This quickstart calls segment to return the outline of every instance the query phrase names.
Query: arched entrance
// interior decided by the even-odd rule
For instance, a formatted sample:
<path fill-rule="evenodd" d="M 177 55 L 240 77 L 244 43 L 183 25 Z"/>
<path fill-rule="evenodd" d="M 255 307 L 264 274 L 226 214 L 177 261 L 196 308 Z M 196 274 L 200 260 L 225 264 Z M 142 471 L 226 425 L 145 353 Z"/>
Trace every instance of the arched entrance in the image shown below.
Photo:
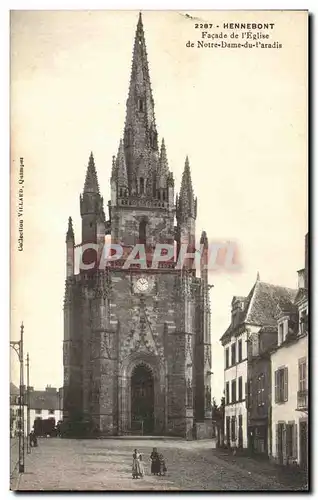
<path fill-rule="evenodd" d="M 154 429 L 154 379 L 152 371 L 149 366 L 143 363 L 140 363 L 134 367 L 131 377 L 131 427 L 133 431 L 145 434 L 151 434 Z"/>

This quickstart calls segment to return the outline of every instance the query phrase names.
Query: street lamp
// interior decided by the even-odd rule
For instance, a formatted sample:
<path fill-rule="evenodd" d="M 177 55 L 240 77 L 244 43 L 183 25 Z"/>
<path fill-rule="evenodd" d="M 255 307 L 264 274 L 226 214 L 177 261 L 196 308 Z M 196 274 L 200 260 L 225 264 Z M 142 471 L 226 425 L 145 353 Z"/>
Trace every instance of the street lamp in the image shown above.
<path fill-rule="evenodd" d="M 30 434 L 30 390 L 29 371 L 29 353 L 27 353 L 26 361 L 27 375 L 27 454 L 31 453 L 29 436 Z"/>
<path fill-rule="evenodd" d="M 10 341 L 10 347 L 12 347 L 17 354 L 19 359 L 20 365 L 20 380 L 19 403 L 19 415 L 20 419 L 19 432 L 19 472 L 24 473 L 25 466 L 24 463 L 25 454 L 24 451 L 24 370 L 23 347 L 23 336 L 24 326 L 21 322 L 20 333 L 20 341 Z"/>

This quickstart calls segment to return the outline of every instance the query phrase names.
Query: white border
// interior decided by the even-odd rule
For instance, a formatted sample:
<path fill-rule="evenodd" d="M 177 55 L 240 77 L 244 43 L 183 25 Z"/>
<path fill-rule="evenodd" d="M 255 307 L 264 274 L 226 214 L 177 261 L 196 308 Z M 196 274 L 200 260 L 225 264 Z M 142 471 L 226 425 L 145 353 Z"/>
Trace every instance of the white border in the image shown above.
<path fill-rule="evenodd" d="M 246 1 L 237 2 L 232 0 L 214 1 L 173 0 L 149 3 L 149 0 L 131 1 L 106 1 L 60 0 L 46 2 L 37 0 L 29 1 L 18 0 L 9 2 L 2 0 L 0 8 L 0 50 L 2 67 L 1 76 L 1 141 L 2 149 L 1 181 L 0 185 L 1 243 L 0 261 L 2 265 L 1 280 L 1 295 L 0 306 L 2 354 L 1 373 L 0 379 L 3 386 L 2 399 L 5 403 L 9 400 L 7 390 L 9 386 L 9 246 L 9 163 L 9 20 L 9 10 L 104 10 L 195 10 L 307 10 L 314 15 L 317 14 L 317 0 L 311 0 L 304 2 L 288 0 Z M 317 176 L 313 175 L 316 165 L 314 154 L 311 159 L 312 176 L 311 176 L 313 209 L 311 214 L 312 220 L 311 230 L 314 234 L 317 227 L 317 205 L 314 194 L 317 190 Z M 9 469 L 6 455 L 1 461 L 0 474 L 0 493 L 8 495 Z M 317 63 L 317 38 L 313 34 L 312 55 L 312 95 L 317 83 L 314 70 Z M 317 100 L 312 96 L 311 106 L 312 112 L 312 149 L 317 140 L 317 131 L 314 127 L 314 118 L 317 114 Z M 9 428 L 9 418 L 6 411 L 0 412 L 1 426 L 6 442 L 6 435 Z M 312 375 L 313 381 L 317 379 L 315 365 L 316 341 L 311 344 L 314 349 L 311 359 L 313 371 Z M 316 387 L 312 386 L 312 392 L 311 401 L 316 401 L 317 383 Z M 311 437 L 315 444 L 313 451 L 317 451 L 317 433 Z M 313 473 L 312 483 L 315 488 L 315 474 Z M 316 273 L 315 271 L 312 284 L 316 283 Z M 313 293 L 315 307 L 318 299 Z M 314 18 L 312 25 L 312 32 L 316 23 Z M 310 429 L 315 430 L 313 421 Z"/>

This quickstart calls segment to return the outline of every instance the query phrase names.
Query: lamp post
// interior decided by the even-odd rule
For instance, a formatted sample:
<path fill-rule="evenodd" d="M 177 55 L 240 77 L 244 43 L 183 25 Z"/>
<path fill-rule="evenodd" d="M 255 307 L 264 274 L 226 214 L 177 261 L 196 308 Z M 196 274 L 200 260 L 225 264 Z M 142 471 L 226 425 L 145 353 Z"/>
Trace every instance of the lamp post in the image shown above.
<path fill-rule="evenodd" d="M 25 467 L 24 460 L 25 456 L 24 449 L 24 396 L 24 368 L 23 345 L 23 336 L 24 326 L 21 322 L 20 333 L 20 341 L 10 341 L 10 346 L 14 349 L 18 356 L 20 365 L 20 380 L 19 403 L 19 415 L 20 419 L 19 432 L 19 472 L 24 474 Z"/>
<path fill-rule="evenodd" d="M 29 353 L 27 353 L 26 361 L 27 375 L 27 454 L 31 453 L 29 437 L 30 433 L 30 389 L 29 370 Z"/>

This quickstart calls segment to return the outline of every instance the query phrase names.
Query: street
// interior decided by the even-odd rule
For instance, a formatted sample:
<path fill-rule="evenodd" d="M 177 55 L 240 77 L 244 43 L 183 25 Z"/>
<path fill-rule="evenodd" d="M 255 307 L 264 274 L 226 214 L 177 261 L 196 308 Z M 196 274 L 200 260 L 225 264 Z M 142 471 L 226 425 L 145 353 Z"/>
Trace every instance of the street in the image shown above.
<path fill-rule="evenodd" d="M 26 457 L 25 473 L 21 475 L 15 483 L 11 482 L 11 489 L 22 491 L 33 490 L 96 490 L 193 490 L 227 491 L 240 490 L 287 490 L 300 489 L 294 476 L 292 485 L 288 475 L 278 470 L 276 466 L 251 459 L 230 456 L 224 452 L 211 448 L 211 441 L 188 441 L 169 439 L 124 438 L 120 439 L 88 440 L 77 440 L 53 438 L 39 439 L 39 446 L 32 449 L 32 453 Z M 150 464 L 149 457 L 153 447 L 164 454 L 168 471 L 166 477 L 150 476 Z M 146 472 L 145 477 L 134 481 L 131 475 L 132 454 L 135 447 L 142 453 Z"/>

